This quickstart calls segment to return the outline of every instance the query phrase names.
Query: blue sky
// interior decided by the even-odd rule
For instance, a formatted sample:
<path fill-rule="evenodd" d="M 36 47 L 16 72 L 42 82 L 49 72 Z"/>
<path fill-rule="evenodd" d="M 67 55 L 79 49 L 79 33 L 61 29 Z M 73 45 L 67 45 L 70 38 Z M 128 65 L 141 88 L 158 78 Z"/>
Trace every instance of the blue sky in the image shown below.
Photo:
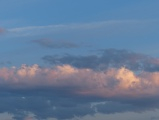
<path fill-rule="evenodd" d="M 159 98 L 157 93 L 159 86 L 158 78 L 159 74 L 159 51 L 158 47 L 159 43 L 159 13 L 158 0 L 135 0 L 131 1 L 125 0 L 81 0 L 79 1 L 71 0 L 2 0 L 0 2 L 0 67 L 0 82 L 1 90 L 0 94 L 3 98 L 1 101 L 2 104 L 12 104 L 13 108 L 6 105 L 0 112 L 3 120 L 6 116 L 10 120 L 31 120 L 42 119 L 50 120 L 55 119 L 59 120 L 63 119 L 82 120 L 105 120 L 109 119 L 130 120 L 159 120 L 158 111 L 159 103 L 157 102 Z M 34 107 L 29 105 L 35 103 Z M 45 112 L 41 110 L 42 108 Z"/>
<path fill-rule="evenodd" d="M 138 52 L 145 53 L 149 55 L 157 56 L 158 40 L 158 18 L 158 0 L 150 1 L 136 1 L 138 0 L 130 1 L 123 0 L 119 1 L 115 0 L 111 1 L 100 0 L 98 3 L 96 0 L 88 1 L 80 1 L 76 2 L 72 0 L 65 1 L 49 0 L 32 0 L 24 1 L 16 0 L 12 1 L 8 0 L 2 0 L 0 7 L 1 16 L 0 23 L 1 28 L 6 30 L 5 34 L 1 36 L 1 51 L 8 55 L 7 59 L 8 58 L 12 61 L 9 54 L 15 54 L 21 52 L 18 54 L 23 54 L 23 49 L 28 56 L 32 58 L 35 53 L 39 58 L 48 53 L 54 53 L 54 50 L 42 50 L 33 44 L 29 44 L 30 41 L 38 39 L 51 39 L 57 41 L 68 41 L 76 43 L 82 45 L 82 52 L 88 52 L 88 50 L 92 50 L 109 48 L 126 49 Z M 19 61 L 19 55 L 14 55 L 17 57 L 18 61 L 13 60 L 15 65 L 24 61 Z M 28 64 L 33 64 L 38 60 L 32 62 L 25 59 Z M 64 54 L 66 50 L 57 50 Z M 79 50 L 74 54 L 80 54 Z M 34 53 L 30 54 L 31 48 Z M 20 29 L 17 31 L 14 29 Z M 41 28 L 37 27 L 44 26 Z M 4 59 L 8 61 L 10 60 Z"/>

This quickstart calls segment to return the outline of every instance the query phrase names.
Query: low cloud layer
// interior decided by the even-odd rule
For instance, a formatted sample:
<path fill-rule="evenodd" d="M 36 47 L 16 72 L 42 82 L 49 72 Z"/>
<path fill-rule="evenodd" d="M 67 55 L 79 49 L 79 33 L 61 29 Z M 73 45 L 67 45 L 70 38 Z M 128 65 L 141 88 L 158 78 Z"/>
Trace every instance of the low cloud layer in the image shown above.
<path fill-rule="evenodd" d="M 97 71 L 92 69 L 84 68 L 77 68 L 67 64 L 65 65 L 58 65 L 51 68 L 42 68 L 37 65 L 29 66 L 23 65 L 19 68 L 14 67 L 10 68 L 0 68 L 0 82 L 1 96 L 5 96 L 0 101 L 2 107 L 0 112 L 8 112 L 14 115 L 14 119 L 21 120 L 26 118 L 29 113 L 34 114 L 37 119 L 45 119 L 49 117 L 53 117 L 59 119 L 70 119 L 76 116 L 80 117 L 84 116 L 88 114 L 92 115 L 98 112 L 107 114 L 112 113 L 130 111 L 143 111 L 158 108 L 159 106 L 158 100 L 159 82 L 159 72 L 152 72 L 144 71 L 136 73 L 124 67 L 118 68 L 110 68 L 101 71 Z M 11 104 L 13 106 L 7 106 Z M 112 109 L 116 107 L 116 109 Z"/>
<path fill-rule="evenodd" d="M 159 108 L 159 103 L 158 101 L 159 97 L 158 93 L 159 89 L 159 73 L 158 69 L 159 67 L 159 63 L 158 59 L 145 55 L 131 52 L 125 50 L 108 49 L 104 50 L 100 50 L 98 55 L 78 56 L 69 55 L 60 57 L 56 56 L 46 56 L 42 58 L 46 61 L 50 63 L 52 67 L 42 67 L 37 64 L 30 66 L 24 64 L 19 67 L 6 67 L 0 68 L 0 104 L 1 108 L 0 113 L 9 113 L 14 119 L 18 120 L 33 119 L 44 120 L 48 118 L 55 118 L 59 120 L 67 119 L 71 119 L 75 117 L 83 117 L 87 115 L 93 115 L 97 113 L 110 114 L 125 112 L 129 111 L 136 112 L 141 112 L 150 110 L 154 110 Z"/>

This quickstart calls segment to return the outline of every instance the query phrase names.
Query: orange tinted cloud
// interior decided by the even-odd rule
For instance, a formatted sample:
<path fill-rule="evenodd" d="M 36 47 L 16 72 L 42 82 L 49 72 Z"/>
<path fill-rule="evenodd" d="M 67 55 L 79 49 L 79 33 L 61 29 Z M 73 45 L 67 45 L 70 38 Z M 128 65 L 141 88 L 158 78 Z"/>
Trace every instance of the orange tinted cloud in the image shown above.
<path fill-rule="evenodd" d="M 29 66 L 23 65 L 19 68 L 17 68 L 13 67 L 9 69 L 10 68 L 1 68 L 0 71 L 0 85 L 5 85 L 6 87 L 10 87 L 15 89 L 24 88 L 32 88 L 41 87 L 45 87 L 47 86 L 52 88 L 56 87 L 56 88 L 60 87 L 73 88 L 72 91 L 74 94 L 99 96 L 102 97 L 113 97 L 121 95 L 126 96 L 138 97 L 142 95 L 155 95 L 159 89 L 159 72 L 142 72 L 137 74 L 130 70 L 123 67 L 119 69 L 115 68 L 111 68 L 103 71 L 95 71 L 91 69 L 81 69 L 75 68 L 69 65 L 56 66 L 53 68 L 41 68 L 37 65 Z"/>

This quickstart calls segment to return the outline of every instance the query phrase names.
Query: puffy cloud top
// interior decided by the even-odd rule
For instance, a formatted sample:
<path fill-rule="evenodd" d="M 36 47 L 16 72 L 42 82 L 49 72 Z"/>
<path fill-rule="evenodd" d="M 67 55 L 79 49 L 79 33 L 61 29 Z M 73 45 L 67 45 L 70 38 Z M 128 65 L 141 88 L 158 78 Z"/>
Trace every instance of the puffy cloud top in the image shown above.
<path fill-rule="evenodd" d="M 138 97 L 146 95 L 155 95 L 159 89 L 159 72 L 144 72 L 136 73 L 124 67 L 119 68 L 110 68 L 106 70 L 101 71 L 97 71 L 90 69 L 80 68 L 76 68 L 69 65 L 58 65 L 52 68 L 41 68 L 37 65 L 36 64 L 32 66 L 23 65 L 19 68 L 14 67 L 10 68 L 1 68 L 0 71 L 0 84 L 1 86 L 5 86 L 5 88 L 12 89 L 29 89 L 33 88 L 35 89 L 38 87 L 48 89 L 44 87 L 49 87 L 49 89 L 60 88 L 64 88 L 70 92 L 71 94 L 78 95 L 82 95 L 106 97 L 115 97 L 120 95 L 125 96 L 134 97 Z"/>

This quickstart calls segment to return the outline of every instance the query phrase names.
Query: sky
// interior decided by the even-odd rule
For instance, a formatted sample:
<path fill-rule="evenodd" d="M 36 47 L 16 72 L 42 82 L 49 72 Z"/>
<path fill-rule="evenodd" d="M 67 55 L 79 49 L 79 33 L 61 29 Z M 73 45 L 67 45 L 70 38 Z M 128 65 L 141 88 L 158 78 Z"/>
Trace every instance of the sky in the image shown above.
<path fill-rule="evenodd" d="M 0 90 L 0 119 L 3 120 L 100 120 L 159 120 L 159 53 L 159 12 L 159 0 L 75 0 L 1 0 L 0 3 Z"/>

